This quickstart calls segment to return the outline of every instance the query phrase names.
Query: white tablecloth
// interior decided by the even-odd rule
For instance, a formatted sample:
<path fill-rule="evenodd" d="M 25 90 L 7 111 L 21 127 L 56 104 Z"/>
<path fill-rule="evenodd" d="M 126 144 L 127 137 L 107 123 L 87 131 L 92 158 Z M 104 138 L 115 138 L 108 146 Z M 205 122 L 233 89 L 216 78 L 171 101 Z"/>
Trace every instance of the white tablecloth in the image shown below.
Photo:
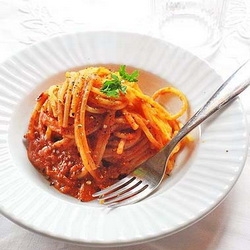
<path fill-rule="evenodd" d="M 59 34 L 75 31 L 96 30 L 100 29 L 133 31 L 158 36 L 157 25 L 152 21 L 151 0 L 128 0 L 124 1 L 112 0 L 62 0 L 58 1 L 44 0 L 0 0 L 0 61 L 4 61 L 8 57 L 31 44 Z M 171 236 L 155 241 L 131 247 L 121 247 L 118 249 L 141 249 L 145 250 L 158 249 L 212 250 L 250 250 L 250 199 L 249 195 L 250 185 L 250 151 L 249 149 L 245 167 L 238 181 L 228 196 L 218 207 L 202 220 L 182 231 Z M 219 50 L 205 58 L 221 75 L 225 78 L 250 55 L 250 1 L 234 0 L 230 4 L 224 35 Z M 26 250 L 58 250 L 68 249 L 72 250 L 89 249 L 84 247 L 54 240 L 34 233 L 22 228 L 0 215 L 0 250 L 13 250 L 17 249 Z M 240 96 L 248 121 L 248 125 L 250 128 L 250 87 Z M 199 53 L 193 49 L 193 53 Z"/>

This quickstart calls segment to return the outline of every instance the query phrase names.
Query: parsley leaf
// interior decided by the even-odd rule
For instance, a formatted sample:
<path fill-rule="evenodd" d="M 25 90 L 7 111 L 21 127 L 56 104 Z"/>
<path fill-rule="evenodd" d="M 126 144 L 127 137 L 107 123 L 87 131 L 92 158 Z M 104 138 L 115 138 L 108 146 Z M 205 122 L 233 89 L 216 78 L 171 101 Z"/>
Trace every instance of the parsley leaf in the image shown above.
<path fill-rule="evenodd" d="M 138 81 L 139 72 L 136 70 L 134 71 L 130 74 L 126 72 L 126 67 L 125 65 L 121 65 L 119 69 L 119 75 L 121 76 L 114 75 L 116 74 L 111 74 L 111 79 L 104 82 L 102 88 L 101 87 L 101 92 L 105 93 L 107 96 L 114 97 L 118 97 L 121 91 L 124 95 L 126 92 L 127 87 L 124 85 L 122 85 L 122 81 L 125 80 L 130 82 L 134 82 Z"/>
<path fill-rule="evenodd" d="M 126 71 L 126 67 L 125 65 L 121 65 L 119 69 L 119 73 L 122 78 L 122 79 L 126 80 L 130 82 L 135 82 L 139 80 L 137 79 L 139 75 L 139 74 L 138 70 L 133 71 L 131 74 L 127 73 Z"/>
<path fill-rule="evenodd" d="M 101 92 L 105 93 L 108 96 L 113 97 L 117 97 L 119 96 L 119 92 L 122 92 L 124 94 L 126 93 L 126 89 L 127 87 L 121 84 L 121 80 L 117 75 L 113 74 L 111 76 L 112 79 L 104 82 L 102 88 L 101 87 Z"/>

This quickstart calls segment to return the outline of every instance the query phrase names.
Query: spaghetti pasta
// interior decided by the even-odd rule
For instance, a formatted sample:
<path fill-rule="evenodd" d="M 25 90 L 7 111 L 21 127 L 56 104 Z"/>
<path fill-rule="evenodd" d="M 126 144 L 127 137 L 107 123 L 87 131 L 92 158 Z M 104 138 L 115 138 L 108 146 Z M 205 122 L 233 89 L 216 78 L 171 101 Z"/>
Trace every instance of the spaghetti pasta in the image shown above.
<path fill-rule="evenodd" d="M 112 184 L 119 179 L 128 174 L 143 162 L 160 150 L 173 136 L 180 128 L 181 124 L 177 119 L 185 113 L 188 107 L 187 99 L 181 91 L 172 87 L 167 87 L 159 90 L 151 97 L 144 94 L 139 87 L 135 78 L 136 74 L 130 75 L 125 72 L 125 65 L 118 72 L 114 72 L 104 67 L 91 67 L 75 72 L 67 72 L 65 81 L 61 84 L 51 86 L 39 96 L 29 122 L 28 130 L 26 134 L 28 156 L 31 162 L 50 182 L 56 188 L 63 193 L 68 194 L 82 201 L 91 201 L 93 193 Z M 166 93 L 176 96 L 182 101 L 182 106 L 178 112 L 173 115 L 155 100 Z M 186 142 L 185 140 L 178 145 L 170 158 L 166 174 L 171 172 L 177 154 Z M 112 84 L 116 84 L 114 89 Z"/>

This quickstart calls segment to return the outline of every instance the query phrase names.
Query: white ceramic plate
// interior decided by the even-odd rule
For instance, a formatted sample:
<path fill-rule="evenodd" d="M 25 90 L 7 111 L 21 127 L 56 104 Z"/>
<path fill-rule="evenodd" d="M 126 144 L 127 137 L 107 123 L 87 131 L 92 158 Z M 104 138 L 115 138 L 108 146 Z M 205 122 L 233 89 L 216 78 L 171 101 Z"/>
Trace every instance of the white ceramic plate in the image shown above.
<path fill-rule="evenodd" d="M 191 104 L 191 110 L 195 110 L 203 104 L 214 90 L 222 83 L 221 78 L 204 62 L 187 52 L 168 43 L 146 36 L 137 34 L 110 32 L 90 32 L 65 35 L 36 44 L 10 58 L 0 66 L 0 201 L 0 210 L 7 217 L 18 224 L 33 231 L 52 237 L 90 246 L 115 246 L 133 244 L 159 238 L 176 232 L 192 224 L 204 216 L 223 200 L 235 183 L 240 174 L 245 162 L 247 147 L 246 124 L 242 108 L 238 100 L 228 107 L 220 114 L 211 119 L 200 129 L 201 133 L 195 144 L 195 149 L 188 159 L 180 161 L 171 177 L 164 182 L 158 192 L 139 203 L 111 210 L 104 207 L 96 202 L 82 203 L 75 199 L 62 194 L 50 187 L 48 182 L 34 169 L 27 159 L 25 147 L 22 140 L 27 128 L 28 121 L 37 96 L 50 85 L 63 78 L 63 72 L 73 68 L 94 64 L 124 64 L 151 72 L 167 80 L 186 94 Z M 158 88 L 156 82 L 146 88 Z"/>

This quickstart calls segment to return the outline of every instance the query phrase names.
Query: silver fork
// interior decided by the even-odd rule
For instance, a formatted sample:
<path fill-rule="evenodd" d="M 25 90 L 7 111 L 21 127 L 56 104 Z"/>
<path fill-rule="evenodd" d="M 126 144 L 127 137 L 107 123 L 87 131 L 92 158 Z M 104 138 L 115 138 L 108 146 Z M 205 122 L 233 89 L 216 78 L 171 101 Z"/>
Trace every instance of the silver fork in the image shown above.
<path fill-rule="evenodd" d="M 145 198 L 155 191 L 160 185 L 164 177 L 168 159 L 172 151 L 177 144 L 179 142 L 190 132 L 205 120 L 230 102 L 250 85 L 250 60 L 247 60 L 244 64 L 235 71 L 220 87 L 212 96 L 203 107 L 199 109 L 185 125 L 180 129 L 178 133 L 162 150 L 142 164 L 126 177 L 114 184 L 100 191 L 93 194 L 93 197 L 98 198 L 99 202 L 102 204 L 108 205 L 112 207 L 116 207 L 137 202 Z"/>

